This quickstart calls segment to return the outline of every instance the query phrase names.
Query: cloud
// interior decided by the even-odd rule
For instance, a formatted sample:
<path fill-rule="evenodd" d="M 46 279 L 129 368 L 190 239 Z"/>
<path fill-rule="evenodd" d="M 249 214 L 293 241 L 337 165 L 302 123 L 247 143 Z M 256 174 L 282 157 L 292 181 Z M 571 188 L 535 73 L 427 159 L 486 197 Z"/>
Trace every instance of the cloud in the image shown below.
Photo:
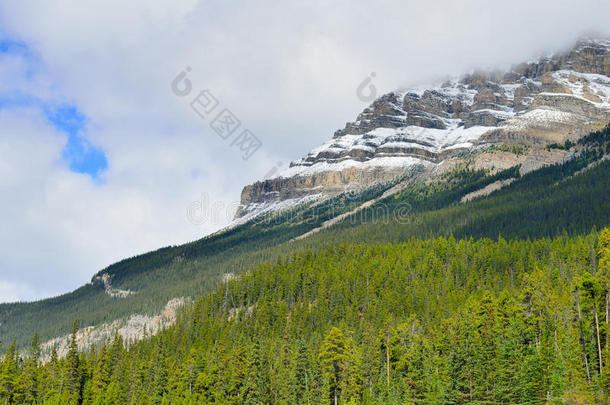
<path fill-rule="evenodd" d="M 0 168 L 0 193 L 2 197 L 2 210 L 3 230 L 0 234 L 0 244 L 3 250 L 0 259 L 3 281 L 28 285 L 30 294 L 19 298 L 26 299 L 55 294 L 69 290 L 88 281 L 94 272 L 117 260 L 165 245 L 198 238 L 223 224 L 210 222 L 197 227 L 187 221 L 186 209 L 189 202 L 197 199 L 205 189 L 203 185 L 221 189 L 222 177 L 210 179 L 193 177 L 190 172 L 204 154 L 196 152 L 205 146 L 199 143 L 167 145 L 167 138 L 153 136 L 144 144 L 134 142 L 115 152 L 113 158 L 120 162 L 115 165 L 110 164 L 105 184 L 96 184 L 89 176 L 69 171 L 60 159 L 68 135 L 58 130 L 36 109 L 13 109 L 0 112 L 0 128 L 4 129 L 0 143 L 0 153 L 3 158 Z"/>
<path fill-rule="evenodd" d="M 32 298 L 36 296 L 29 286 L 25 284 L 21 284 L 4 281 L 0 281 L 0 302 L 14 302 L 28 298 Z"/>
<path fill-rule="evenodd" d="M 35 54 L 22 42 L 4 39 L 0 41 L 0 64 L 10 67 L 2 73 L 5 85 L 0 94 L 0 109 L 31 107 L 40 109 L 46 116 L 48 121 L 58 129 L 69 135 L 62 154 L 70 169 L 75 172 L 88 174 L 95 180 L 99 180 L 99 177 L 107 167 L 106 157 L 103 151 L 83 136 L 87 117 L 76 107 L 56 99 L 57 95 L 52 92 L 44 91 L 45 85 L 36 80 L 43 68 Z M 37 83 L 37 87 L 28 86 L 31 93 L 24 93 L 23 83 Z M 15 69 L 9 68 L 16 63 L 21 68 Z M 39 96 L 47 97 L 45 100 Z"/>
<path fill-rule="evenodd" d="M 35 298 L 67 291 L 85 282 L 99 269 L 124 257 L 163 246 L 192 240 L 223 226 L 209 221 L 196 227 L 185 217 L 188 206 L 205 196 L 212 202 L 236 203 L 242 186 L 260 178 L 279 162 L 289 162 L 331 137 L 333 132 L 367 106 L 356 97 L 356 87 L 373 72 L 379 93 L 476 68 L 501 68 L 568 46 L 583 32 L 596 29 L 608 35 L 609 3 L 591 0 L 487 2 L 482 0 L 409 2 L 393 1 L 286 1 L 230 2 L 218 0 L 169 2 L 64 0 L 56 2 L 25 0 L 0 4 L 0 94 L 30 96 L 68 109 L 57 111 L 68 116 L 54 122 L 43 109 L 26 102 L 0 109 L 0 188 L 2 195 L 0 218 L 6 225 L 0 233 L 0 280 L 26 286 L 17 298 Z M 207 89 L 264 143 L 260 150 L 247 161 L 188 106 L 190 100 L 173 95 L 169 83 L 188 65 L 194 91 Z"/>

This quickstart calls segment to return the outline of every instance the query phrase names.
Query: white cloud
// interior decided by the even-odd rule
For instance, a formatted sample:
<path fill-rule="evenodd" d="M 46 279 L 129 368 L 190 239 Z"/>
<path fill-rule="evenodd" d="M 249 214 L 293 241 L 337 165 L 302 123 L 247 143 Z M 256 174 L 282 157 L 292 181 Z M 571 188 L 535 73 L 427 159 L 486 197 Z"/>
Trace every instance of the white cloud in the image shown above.
<path fill-rule="evenodd" d="M 24 0 L 0 4 L 0 22 L 5 34 L 27 43 L 36 56 L 37 74 L 26 74 L 24 60 L 0 54 L 0 91 L 16 88 L 44 99 L 60 98 L 76 104 L 89 118 L 86 137 L 106 152 L 109 166 L 102 184 L 95 184 L 86 176 L 69 172 L 60 159 L 66 136 L 53 130 L 36 111 L 14 109 L 0 111 L 0 189 L 1 195 L 0 280 L 27 286 L 13 297 L 29 298 L 64 292 L 86 282 L 95 271 L 125 256 L 197 238 L 221 225 L 208 223 L 197 228 L 186 220 L 186 207 L 203 194 L 227 204 L 238 199 L 241 187 L 263 176 L 278 161 L 289 162 L 320 143 L 366 106 L 354 96 L 357 85 L 372 72 L 376 72 L 375 84 L 380 92 L 477 67 L 505 67 L 543 52 L 567 46 L 579 33 L 591 29 L 606 30 L 610 4 L 593 0 L 557 2 L 551 0 L 498 2 L 468 0 L 460 2 L 342 1 L 227 2 L 222 0 L 172 2 L 143 0 L 94 2 L 87 0 L 40 1 Z M 247 162 L 189 109 L 188 102 L 172 95 L 169 85 L 174 76 L 187 65 L 193 68 L 191 78 L 196 89 L 208 88 L 264 141 L 263 149 Z"/>
<path fill-rule="evenodd" d="M 88 281 L 93 273 L 114 261 L 165 245 L 195 239 L 221 225 L 217 223 L 206 223 L 197 228 L 186 220 L 186 209 L 189 202 L 196 199 L 209 187 L 215 188 L 209 193 L 216 199 L 222 199 L 223 185 L 216 179 L 207 179 L 203 184 L 188 171 L 200 164 L 199 159 L 206 153 L 195 153 L 202 145 L 179 144 L 174 148 L 168 147 L 166 139 L 151 139 L 142 144 L 134 145 L 131 154 L 125 149 L 114 154 L 123 164 L 111 165 L 104 185 L 94 184 L 88 176 L 70 172 L 59 159 L 66 137 L 47 125 L 45 119 L 32 110 L 0 111 L 0 127 L 3 133 L 0 143 L 0 155 L 4 157 L 0 169 L 0 194 L 2 198 L 2 212 L 3 230 L 0 234 L 1 255 L 0 264 L 4 279 L 28 284 L 33 292 L 29 297 L 66 291 Z"/>
<path fill-rule="evenodd" d="M 4 281 L 0 281 L 0 302 L 14 302 L 18 301 L 23 300 L 33 299 L 37 297 L 37 293 L 32 290 L 29 285 L 10 282 Z"/>

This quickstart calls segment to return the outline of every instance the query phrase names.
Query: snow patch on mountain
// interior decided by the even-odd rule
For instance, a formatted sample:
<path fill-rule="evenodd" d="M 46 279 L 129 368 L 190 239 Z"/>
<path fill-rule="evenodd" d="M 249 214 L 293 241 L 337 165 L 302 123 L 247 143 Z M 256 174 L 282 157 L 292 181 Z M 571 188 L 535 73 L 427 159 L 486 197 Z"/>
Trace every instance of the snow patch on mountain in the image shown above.
<path fill-rule="evenodd" d="M 518 118 L 507 120 L 502 127 L 519 130 L 524 130 L 534 125 L 541 127 L 550 127 L 558 123 L 560 124 L 573 122 L 576 118 L 575 114 L 568 112 L 550 108 L 538 108 L 521 114 Z"/>
<path fill-rule="evenodd" d="M 546 144 L 576 139 L 597 126 L 606 123 L 610 117 L 610 39 L 582 39 L 570 50 L 517 65 L 508 71 L 473 71 L 459 78 L 397 90 L 380 96 L 343 128 L 334 132 L 332 139 L 313 149 L 303 158 L 293 161 L 288 168 L 271 177 L 245 187 L 242 193 L 241 206 L 237 214 L 240 223 L 259 214 L 284 210 L 304 201 L 302 195 L 333 196 L 354 186 L 370 185 L 400 176 L 403 170 L 417 165 L 441 167 L 453 165 L 462 158 L 467 165 L 474 159 L 496 159 L 485 154 L 476 155 L 477 148 L 491 144 L 524 144 L 528 159 L 523 165 L 529 169 L 549 160 L 544 154 Z M 478 166 L 486 166 L 489 162 L 479 162 Z M 460 154 L 470 150 L 473 154 Z M 518 160 L 515 156 L 506 159 Z"/>
<path fill-rule="evenodd" d="M 336 163 L 324 162 L 316 163 L 311 166 L 296 166 L 289 168 L 277 176 L 279 177 L 306 176 L 329 171 L 340 171 L 352 167 L 357 167 L 362 169 L 389 168 L 395 168 L 408 167 L 414 165 L 428 163 L 421 159 L 410 157 L 390 156 L 388 157 L 378 157 L 364 162 L 348 159 Z"/>
<path fill-rule="evenodd" d="M 226 229 L 228 229 L 238 225 L 243 224 L 259 216 L 266 214 L 275 214 L 297 206 L 303 204 L 311 203 L 324 197 L 324 194 L 314 194 L 302 197 L 282 200 L 277 199 L 250 204 L 241 216 L 233 221 L 231 223 Z"/>
<path fill-rule="evenodd" d="M 588 73 L 582 73 L 569 70 L 561 70 L 552 73 L 553 78 L 558 82 L 570 90 L 571 94 L 593 103 L 598 107 L 605 108 L 610 108 L 610 78 L 604 75 Z"/>
<path fill-rule="evenodd" d="M 416 126 L 407 126 L 399 128 L 377 128 L 363 135 L 345 135 L 340 138 L 331 140 L 312 150 L 309 156 L 318 159 L 316 163 L 310 164 L 304 159 L 295 162 L 288 168 L 276 174 L 273 178 L 287 178 L 295 176 L 308 176 L 327 171 L 339 171 L 352 167 L 356 167 L 367 170 L 381 168 L 397 168 L 429 163 L 426 160 L 412 156 L 408 153 L 399 151 L 414 148 L 425 150 L 431 153 L 438 153 L 448 150 L 473 147 L 473 143 L 489 130 L 489 127 L 477 126 L 466 128 L 457 120 L 450 120 L 450 127 L 446 129 L 424 128 Z M 365 160 L 351 155 L 350 151 L 367 151 L 375 156 Z M 333 155 L 344 155 L 333 160 Z M 329 157 L 320 159 L 321 155 Z"/>

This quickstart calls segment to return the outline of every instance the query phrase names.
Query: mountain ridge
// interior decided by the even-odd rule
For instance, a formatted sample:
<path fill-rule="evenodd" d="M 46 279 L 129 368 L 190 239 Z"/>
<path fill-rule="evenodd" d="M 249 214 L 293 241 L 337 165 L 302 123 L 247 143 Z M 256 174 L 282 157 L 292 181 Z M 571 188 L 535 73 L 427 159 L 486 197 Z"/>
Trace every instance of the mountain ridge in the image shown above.
<path fill-rule="evenodd" d="M 456 151 L 436 163 L 406 155 L 400 159 L 412 159 L 413 165 L 397 165 L 392 173 L 386 173 L 384 167 L 359 170 L 367 162 L 345 163 L 340 172 L 320 172 L 330 181 L 338 182 L 333 191 L 319 189 L 308 192 L 317 185 L 314 176 L 286 178 L 286 181 L 300 181 L 306 192 L 290 194 L 289 187 L 282 187 L 288 198 L 260 203 L 261 207 L 240 217 L 234 224 L 222 231 L 183 245 L 166 247 L 112 264 L 93 275 L 91 282 L 72 292 L 40 302 L 0 304 L 0 340 L 10 341 L 15 337 L 18 347 L 25 347 L 36 329 L 42 341 L 51 341 L 60 336 L 66 342 L 74 318 L 78 318 L 85 332 L 103 336 L 115 325 L 119 329 L 135 315 L 155 320 L 172 300 L 200 296 L 221 283 L 226 274 L 241 274 L 255 265 L 279 260 L 296 251 L 348 240 L 376 242 L 400 242 L 414 236 L 423 237 L 454 234 L 460 237 L 497 237 L 499 233 L 511 237 L 556 235 L 562 232 L 588 232 L 592 226 L 608 225 L 608 209 L 593 199 L 608 196 L 608 165 L 603 159 L 608 153 L 608 128 L 581 138 L 580 133 L 602 126 L 602 121 L 593 121 L 585 125 L 571 119 L 588 112 L 579 108 L 593 104 L 572 93 L 563 101 L 567 93 L 552 93 L 550 101 L 563 103 L 560 112 L 551 108 L 523 112 L 522 116 L 531 119 L 528 131 L 491 128 L 483 142 Z M 552 128 L 544 127 L 544 117 L 567 114 L 568 119 L 564 124 L 555 117 Z M 125 338 L 134 339 L 133 328 L 127 327 Z M 407 222 L 395 223 L 396 214 L 406 218 Z M 580 171 L 599 161 L 598 166 L 576 175 Z M 541 103 L 548 103 L 546 93 L 541 93 Z M 573 88 L 583 90 L 583 82 L 577 82 Z M 425 131 L 445 131 L 438 128 L 421 128 Z M 337 140 L 352 135 L 338 135 Z M 407 206 L 408 212 L 398 212 Z M 547 223 L 539 224 L 543 216 Z M 95 343 L 85 335 L 84 340 Z"/>
<path fill-rule="evenodd" d="M 331 139 L 313 150 L 306 156 L 291 163 L 290 167 L 272 177 L 244 187 L 236 218 L 251 218 L 264 211 L 284 209 L 288 205 L 299 203 L 303 198 L 318 199 L 336 195 L 355 185 L 365 187 L 377 182 L 387 181 L 401 174 L 409 166 L 421 165 L 431 170 L 443 172 L 464 161 L 458 157 L 461 152 L 474 150 L 486 145 L 509 144 L 523 145 L 528 148 L 523 158 L 516 159 L 512 156 L 480 156 L 473 165 L 504 168 L 521 163 L 523 173 L 566 158 L 564 153 L 545 149 L 548 144 L 574 141 L 589 132 L 603 127 L 610 119 L 610 39 L 582 39 L 570 50 L 532 62 L 515 65 L 510 71 L 476 72 L 433 85 L 393 91 L 378 98 L 357 117 L 356 121 L 347 123 L 344 128 L 336 131 Z"/>

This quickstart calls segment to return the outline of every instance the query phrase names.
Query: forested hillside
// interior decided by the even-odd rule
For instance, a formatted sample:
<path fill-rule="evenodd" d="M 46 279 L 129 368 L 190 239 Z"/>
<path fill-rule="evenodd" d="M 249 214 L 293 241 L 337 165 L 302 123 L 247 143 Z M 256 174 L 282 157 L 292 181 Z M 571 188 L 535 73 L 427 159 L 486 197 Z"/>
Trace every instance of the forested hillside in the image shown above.
<path fill-rule="evenodd" d="M 184 245 L 167 247 L 115 263 L 97 273 L 92 282 L 68 294 L 35 302 L 0 304 L 0 341 L 11 341 L 15 338 L 18 348 L 26 348 L 33 333 L 37 331 L 42 341 L 69 333 L 76 313 L 82 326 L 96 325 L 133 314 L 151 314 L 162 309 L 169 300 L 175 297 L 196 297 L 213 288 L 226 273 L 240 273 L 254 264 L 275 259 L 291 251 L 296 247 L 282 244 L 318 226 L 331 217 L 348 211 L 368 200 L 381 194 L 396 182 L 378 185 L 351 195 L 332 198 L 313 208 L 307 205 L 299 206 L 272 218 L 263 217 Z M 123 298 L 112 297 L 105 293 L 104 286 L 97 276 L 103 274 L 110 275 L 113 287 L 132 291 L 136 293 Z"/>
<path fill-rule="evenodd" d="M 69 355 L 60 359 L 54 352 L 48 362 L 40 364 L 37 335 L 26 357 L 17 355 L 14 344 L 7 349 L 0 368 L 1 395 L 9 402 L 82 403 L 237 403 L 595 403 L 606 402 L 610 388 L 610 278 L 610 229 L 590 233 L 586 230 L 610 223 L 610 162 L 602 159 L 607 149 L 607 129 L 582 140 L 584 147 L 576 159 L 520 177 L 515 169 L 492 176 L 482 172 L 459 172 L 445 184 L 418 184 L 384 200 L 366 210 L 308 238 L 257 251 L 270 258 L 201 297 L 181 315 L 176 325 L 139 343 L 123 342 L 121 337 L 79 354 L 73 337 Z M 492 195 L 464 204 L 459 202 L 464 194 L 505 177 L 518 180 Z M 412 209 L 405 218 L 396 219 L 396 210 L 408 204 Z M 288 214 L 278 225 L 288 227 L 295 217 Z"/>
<path fill-rule="evenodd" d="M 0 405 L 610 405 L 610 0 L 518 1 L 255 1 L 0 1 L 0 223 Z"/>
<path fill-rule="evenodd" d="M 457 238 L 481 237 L 530 238 L 583 234 L 610 224 L 610 161 L 605 157 L 610 150 L 610 126 L 581 139 L 573 148 L 578 156 L 566 162 L 540 169 L 521 177 L 517 167 L 496 174 L 469 170 L 455 171 L 441 182 L 428 184 L 416 183 L 343 220 L 334 226 L 298 241 L 292 239 L 319 226 L 328 219 L 351 210 L 366 201 L 379 196 L 400 180 L 350 194 L 343 194 L 316 205 L 296 207 L 277 216 L 263 217 L 212 236 L 182 246 L 170 247 L 119 262 L 100 272 L 111 275 L 113 286 L 137 292 L 125 298 L 109 297 L 100 282 L 89 284 L 65 296 L 31 303 L 0 304 L 0 339 L 6 343 L 16 339 L 17 348 L 25 348 L 36 330 L 43 341 L 69 332 L 76 312 L 82 326 L 94 325 L 134 313 L 149 313 L 160 310 L 171 298 L 179 296 L 197 297 L 215 287 L 225 273 L 239 274 L 258 263 L 274 260 L 305 249 L 317 250 L 329 244 L 349 242 L 384 243 L 400 243 L 412 237 L 429 238 L 453 235 Z M 465 203 L 460 202 L 464 195 L 499 180 L 514 179 L 513 183 L 490 195 Z"/>
<path fill-rule="evenodd" d="M 88 403 L 164 403 L 168 404 L 223 403 L 247 404 L 272 403 L 590 403 L 606 401 L 610 386 L 610 321 L 608 317 L 610 296 L 610 229 L 584 236 L 529 240 L 457 240 L 452 237 L 378 245 L 344 244 L 299 252 L 274 264 L 262 264 L 197 300 L 174 327 L 126 349 L 120 337 L 86 354 L 79 354 L 74 344 L 66 359 L 53 358 L 43 366 L 38 363 L 36 341 L 26 359 L 20 360 L 10 346 L 1 365 L 0 394 L 7 402 Z"/>

